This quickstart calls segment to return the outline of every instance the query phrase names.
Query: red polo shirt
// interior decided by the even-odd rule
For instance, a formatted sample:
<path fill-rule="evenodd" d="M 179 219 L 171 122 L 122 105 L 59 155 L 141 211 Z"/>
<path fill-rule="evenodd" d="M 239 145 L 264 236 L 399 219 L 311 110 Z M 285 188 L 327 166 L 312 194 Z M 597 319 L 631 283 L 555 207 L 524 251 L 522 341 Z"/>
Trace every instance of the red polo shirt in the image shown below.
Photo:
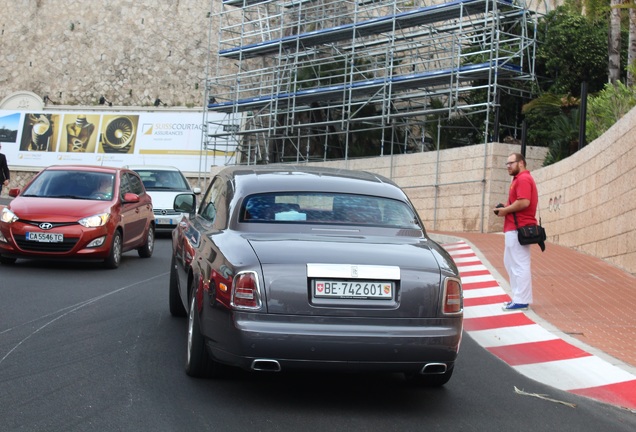
<path fill-rule="evenodd" d="M 509 193 L 508 206 L 519 199 L 530 199 L 530 205 L 524 209 L 516 213 L 517 222 L 519 227 L 530 225 L 537 225 L 537 221 L 535 217 L 538 200 L 538 194 L 535 182 L 529 171 L 525 170 L 514 177 L 511 183 Z M 504 227 L 504 232 L 511 231 L 516 229 L 513 213 L 510 213 L 505 216 Z"/>

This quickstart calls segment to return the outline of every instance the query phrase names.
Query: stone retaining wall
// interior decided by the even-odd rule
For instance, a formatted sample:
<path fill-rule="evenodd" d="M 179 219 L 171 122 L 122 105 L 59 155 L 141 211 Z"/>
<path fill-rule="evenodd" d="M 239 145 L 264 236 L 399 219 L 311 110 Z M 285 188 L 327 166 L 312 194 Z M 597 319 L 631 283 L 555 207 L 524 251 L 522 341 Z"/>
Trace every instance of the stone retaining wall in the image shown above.
<path fill-rule="evenodd" d="M 634 108 L 603 135 L 567 159 L 534 172 L 542 198 L 541 216 L 550 236 L 550 241 L 596 256 L 636 275 L 636 108 Z"/>

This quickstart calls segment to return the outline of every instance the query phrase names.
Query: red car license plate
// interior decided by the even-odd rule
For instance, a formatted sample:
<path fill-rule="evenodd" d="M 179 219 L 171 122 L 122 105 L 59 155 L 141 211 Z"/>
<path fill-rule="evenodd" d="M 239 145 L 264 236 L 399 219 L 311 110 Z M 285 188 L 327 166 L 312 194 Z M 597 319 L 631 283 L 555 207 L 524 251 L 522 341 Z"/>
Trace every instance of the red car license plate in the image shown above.
<path fill-rule="evenodd" d="M 63 234 L 59 233 L 37 232 L 27 232 L 26 235 L 27 240 L 38 242 L 43 242 L 52 243 L 63 242 Z"/>

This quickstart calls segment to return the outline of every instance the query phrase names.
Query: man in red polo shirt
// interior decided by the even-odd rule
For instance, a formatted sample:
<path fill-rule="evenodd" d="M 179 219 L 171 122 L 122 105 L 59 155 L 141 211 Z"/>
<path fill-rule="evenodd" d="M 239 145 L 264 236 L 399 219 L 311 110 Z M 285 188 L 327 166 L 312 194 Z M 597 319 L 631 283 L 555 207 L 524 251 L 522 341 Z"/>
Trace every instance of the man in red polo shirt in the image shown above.
<path fill-rule="evenodd" d="M 535 217 L 538 200 L 538 194 L 535 181 L 527 169 L 525 157 L 518 153 L 513 153 L 508 156 L 506 165 L 509 175 L 513 176 L 509 192 L 507 204 L 503 207 L 495 208 L 495 214 L 501 217 L 505 217 L 504 224 L 505 245 L 504 262 L 509 278 L 512 294 L 512 301 L 504 304 L 503 311 L 527 310 L 532 298 L 531 257 L 530 245 L 521 245 L 518 240 L 517 227 L 538 224 Z"/>

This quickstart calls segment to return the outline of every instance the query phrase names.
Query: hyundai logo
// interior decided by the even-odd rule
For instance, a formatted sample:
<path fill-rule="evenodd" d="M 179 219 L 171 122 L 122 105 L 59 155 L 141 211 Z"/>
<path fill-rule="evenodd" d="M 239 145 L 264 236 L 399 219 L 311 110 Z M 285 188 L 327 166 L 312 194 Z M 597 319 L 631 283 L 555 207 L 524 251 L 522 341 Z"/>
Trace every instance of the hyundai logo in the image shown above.
<path fill-rule="evenodd" d="M 53 225 L 50 223 L 41 223 L 38 225 L 40 229 L 45 230 L 49 230 L 53 228 Z"/>

